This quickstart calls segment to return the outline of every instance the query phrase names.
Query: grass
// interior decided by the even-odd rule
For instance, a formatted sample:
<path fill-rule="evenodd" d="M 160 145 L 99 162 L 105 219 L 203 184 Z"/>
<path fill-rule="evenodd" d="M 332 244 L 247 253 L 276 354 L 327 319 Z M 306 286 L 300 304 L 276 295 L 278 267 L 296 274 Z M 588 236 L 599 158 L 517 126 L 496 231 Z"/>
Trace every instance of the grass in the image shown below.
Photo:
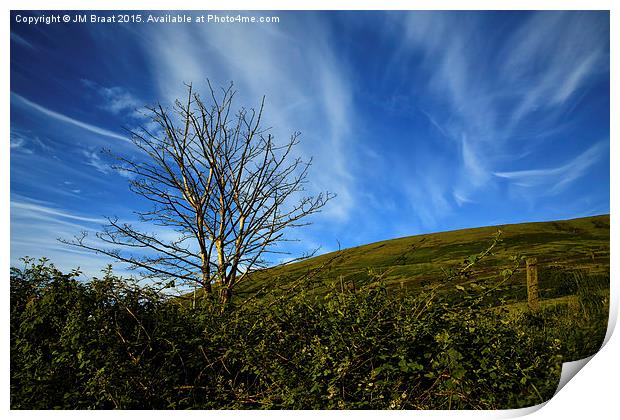
<path fill-rule="evenodd" d="M 584 270 L 592 274 L 609 274 L 609 214 L 570 220 L 503 225 L 451 231 L 406 237 L 378 242 L 321 255 L 301 262 L 257 272 L 236 290 L 237 295 L 242 297 L 278 288 L 286 288 L 296 280 L 311 273 L 318 283 L 323 283 L 327 289 L 331 283 L 340 283 L 346 287 L 357 287 L 371 282 L 379 276 L 389 289 L 402 288 L 413 293 L 429 285 L 444 281 L 448 270 L 461 267 L 465 259 L 486 249 L 499 229 L 502 241 L 494 248 L 492 253 L 475 265 L 468 279 L 461 279 L 458 284 L 465 285 L 471 282 L 493 284 L 497 282 L 502 271 L 511 265 L 510 256 L 538 257 L 541 273 L 541 287 L 543 294 L 547 273 L 560 270 Z M 524 293 L 525 275 L 524 270 L 519 270 L 507 285 L 507 295 Z"/>

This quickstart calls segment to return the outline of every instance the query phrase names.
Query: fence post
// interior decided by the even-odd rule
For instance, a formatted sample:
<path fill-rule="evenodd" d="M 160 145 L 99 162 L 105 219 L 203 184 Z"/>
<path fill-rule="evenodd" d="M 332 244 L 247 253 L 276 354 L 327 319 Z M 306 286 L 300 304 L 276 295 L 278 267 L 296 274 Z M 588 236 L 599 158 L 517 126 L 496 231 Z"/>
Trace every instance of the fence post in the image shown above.
<path fill-rule="evenodd" d="M 527 285 L 528 301 L 528 305 L 531 310 L 536 311 L 539 309 L 539 294 L 538 279 L 537 258 L 533 257 L 526 260 Z"/>

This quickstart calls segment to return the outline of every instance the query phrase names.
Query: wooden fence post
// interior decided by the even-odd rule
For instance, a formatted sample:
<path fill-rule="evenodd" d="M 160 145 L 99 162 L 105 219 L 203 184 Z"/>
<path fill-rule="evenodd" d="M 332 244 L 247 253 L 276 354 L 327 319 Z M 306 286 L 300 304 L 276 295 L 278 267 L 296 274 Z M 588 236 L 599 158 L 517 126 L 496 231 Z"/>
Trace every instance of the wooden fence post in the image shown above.
<path fill-rule="evenodd" d="M 533 257 L 526 260 L 527 285 L 528 301 L 528 305 L 531 310 L 536 311 L 540 308 L 539 300 L 538 272 L 537 265 L 537 257 Z"/>

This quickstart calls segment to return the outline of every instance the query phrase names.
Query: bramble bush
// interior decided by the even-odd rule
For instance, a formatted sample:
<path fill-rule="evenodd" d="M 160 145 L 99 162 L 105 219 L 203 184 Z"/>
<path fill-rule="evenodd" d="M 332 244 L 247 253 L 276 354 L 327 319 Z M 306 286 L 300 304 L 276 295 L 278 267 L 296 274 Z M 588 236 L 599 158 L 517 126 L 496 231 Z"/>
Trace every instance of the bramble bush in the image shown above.
<path fill-rule="evenodd" d="M 239 300 L 223 308 L 219 302 L 204 298 L 190 306 L 178 299 L 166 298 L 150 287 L 138 287 L 114 275 L 109 267 L 102 277 L 83 282 L 76 279 L 79 273 L 64 274 L 46 261 L 27 260 L 24 269 L 11 268 L 11 405 L 12 409 L 340 409 L 485 409 L 514 408 L 538 404 L 550 398 L 557 388 L 566 340 L 583 338 L 557 335 L 538 327 L 541 320 L 531 315 L 482 308 L 473 300 L 455 305 L 455 297 L 435 293 L 432 289 L 418 295 L 391 292 L 382 285 L 344 292 L 335 285 L 327 295 L 319 296 L 306 286 L 257 299 Z"/>

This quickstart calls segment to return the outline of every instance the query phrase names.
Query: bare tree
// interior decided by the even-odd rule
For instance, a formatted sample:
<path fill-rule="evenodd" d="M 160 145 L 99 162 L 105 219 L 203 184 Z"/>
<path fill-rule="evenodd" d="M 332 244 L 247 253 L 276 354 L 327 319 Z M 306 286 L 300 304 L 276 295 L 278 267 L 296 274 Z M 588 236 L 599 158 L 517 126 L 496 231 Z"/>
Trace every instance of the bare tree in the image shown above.
<path fill-rule="evenodd" d="M 235 113 L 232 108 L 235 92 L 232 85 L 222 89 L 219 98 L 209 82 L 209 98 L 206 102 L 187 84 L 187 98 L 182 102 L 177 100 L 171 112 L 159 104 L 146 110 L 157 128 L 130 131 L 133 142 L 142 152 L 141 159 L 118 156 L 114 167 L 130 174 L 130 190 L 154 204 L 150 210 L 137 213 L 140 221 L 172 229 L 179 235 L 171 241 L 158 236 L 111 217 L 102 231 L 95 234 L 103 246 L 87 242 L 85 233 L 70 241 L 62 241 L 110 256 L 154 277 L 176 279 L 201 285 L 207 294 L 212 292 L 212 283 L 220 282 L 222 302 L 228 302 L 236 285 L 245 280 L 252 271 L 266 266 L 269 262 L 267 254 L 282 253 L 274 248 L 275 244 L 286 240 L 285 229 L 309 224 L 304 218 L 320 210 L 334 195 L 328 192 L 303 196 L 310 162 L 291 156 L 294 146 L 298 145 L 300 133 L 295 132 L 285 144 L 277 145 L 268 130 L 262 127 L 264 96 L 258 110 L 241 108 Z"/>

